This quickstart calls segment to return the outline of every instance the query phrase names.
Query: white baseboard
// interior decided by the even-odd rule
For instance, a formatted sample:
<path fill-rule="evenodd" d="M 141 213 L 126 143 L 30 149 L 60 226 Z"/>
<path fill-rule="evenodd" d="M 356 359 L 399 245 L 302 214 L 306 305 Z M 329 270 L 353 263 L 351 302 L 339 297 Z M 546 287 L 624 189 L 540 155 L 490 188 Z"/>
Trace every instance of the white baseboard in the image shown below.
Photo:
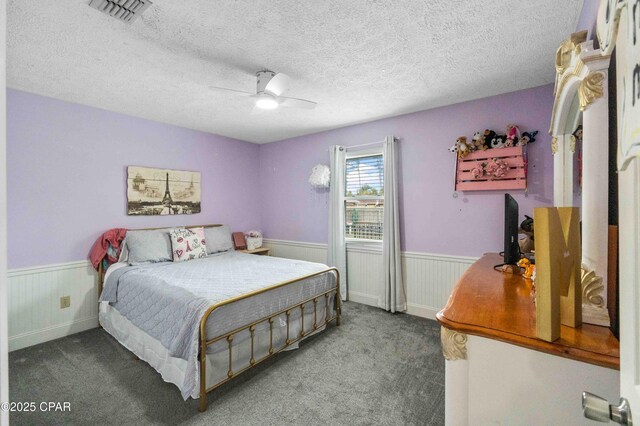
<path fill-rule="evenodd" d="M 69 323 L 56 325 L 43 329 L 28 332 L 13 336 L 9 338 L 9 350 L 13 351 L 45 342 L 63 337 L 90 329 L 98 327 L 98 317 L 90 318 L 77 320 Z"/>
<path fill-rule="evenodd" d="M 436 320 L 436 314 L 441 309 L 436 309 L 412 303 L 408 303 L 406 313 L 410 315 Z M 350 291 L 349 294 L 349 301 L 376 307 L 378 307 L 378 298 L 368 294 Z"/>
<path fill-rule="evenodd" d="M 436 318 L 436 314 L 442 309 L 437 309 L 411 303 L 407 303 L 407 314 L 430 319 L 435 320 Z"/>
<path fill-rule="evenodd" d="M 378 298 L 374 296 L 367 294 L 362 293 L 353 291 L 349 291 L 348 300 L 354 302 L 363 304 L 371 306 L 378 306 Z"/>
<path fill-rule="evenodd" d="M 415 252 L 401 252 L 404 282 L 407 299 L 407 313 L 431 319 L 444 307 L 454 286 L 464 272 L 477 258 L 442 254 Z M 379 289 L 383 287 L 381 283 L 382 276 L 381 249 L 355 244 L 347 244 L 348 300 L 377 307 Z M 265 239 L 265 246 L 271 248 L 274 256 L 326 263 L 327 244 L 322 244 L 270 239 Z"/>
<path fill-rule="evenodd" d="M 10 270 L 8 274 L 9 336 L 9 350 L 12 351 L 96 327 L 98 323 L 98 300 L 96 274 L 88 260 Z M 68 308 L 60 309 L 60 298 L 64 296 L 69 296 L 71 303 Z"/>

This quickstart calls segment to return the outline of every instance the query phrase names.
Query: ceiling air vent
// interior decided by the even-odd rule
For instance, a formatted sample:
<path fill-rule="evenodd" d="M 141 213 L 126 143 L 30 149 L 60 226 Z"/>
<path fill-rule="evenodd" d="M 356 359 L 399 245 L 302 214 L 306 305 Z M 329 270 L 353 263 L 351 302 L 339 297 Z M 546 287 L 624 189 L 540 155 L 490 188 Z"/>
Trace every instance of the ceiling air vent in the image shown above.
<path fill-rule="evenodd" d="M 148 0 L 91 0 L 88 5 L 115 18 L 126 23 L 131 23 L 137 19 L 147 8 L 151 6 L 152 2 Z"/>

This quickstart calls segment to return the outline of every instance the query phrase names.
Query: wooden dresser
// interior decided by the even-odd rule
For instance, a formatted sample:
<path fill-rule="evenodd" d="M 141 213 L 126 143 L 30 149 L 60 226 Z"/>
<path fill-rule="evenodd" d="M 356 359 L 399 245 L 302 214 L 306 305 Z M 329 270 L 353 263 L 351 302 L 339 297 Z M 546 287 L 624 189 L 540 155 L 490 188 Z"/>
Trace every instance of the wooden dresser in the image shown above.
<path fill-rule="evenodd" d="M 446 361 L 446 408 L 447 424 L 583 424 L 580 401 L 582 390 L 595 390 L 615 401 L 618 393 L 619 343 L 607 327 L 584 324 L 578 328 L 562 327 L 560 340 L 550 343 L 536 338 L 534 297 L 530 281 L 520 276 L 495 271 L 493 266 L 503 261 L 499 254 L 491 253 L 483 256 L 466 271 L 455 287 L 445 308 L 437 314 L 437 319 L 442 326 L 442 346 Z"/>

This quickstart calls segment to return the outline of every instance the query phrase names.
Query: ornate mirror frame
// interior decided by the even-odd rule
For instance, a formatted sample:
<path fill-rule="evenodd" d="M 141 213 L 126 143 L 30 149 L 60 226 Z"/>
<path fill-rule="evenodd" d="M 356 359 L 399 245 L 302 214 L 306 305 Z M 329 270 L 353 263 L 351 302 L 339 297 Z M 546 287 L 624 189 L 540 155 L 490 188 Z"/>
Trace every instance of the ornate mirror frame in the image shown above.
<path fill-rule="evenodd" d="M 634 158 L 640 157 L 640 63 L 638 59 L 640 55 L 640 43 L 636 42 L 640 34 L 640 0 L 601 0 L 597 22 L 597 36 L 603 55 L 610 55 L 617 46 L 618 53 L 616 57 L 617 76 L 616 76 L 618 109 L 617 114 L 617 162 L 619 171 L 624 171 Z M 629 34 L 629 37 L 617 37 L 617 33 Z M 622 13 L 625 8 L 629 9 L 626 13 Z"/>
<path fill-rule="evenodd" d="M 581 208 L 582 224 L 582 252 L 583 322 L 606 326 L 611 325 L 607 309 L 607 295 L 603 278 L 607 276 L 608 244 L 608 176 L 609 164 L 608 71 L 610 56 L 593 48 L 593 41 L 587 40 L 587 30 L 573 34 L 562 42 L 556 53 L 556 71 L 555 96 L 550 129 L 554 162 L 554 207 L 568 207 L 573 205 L 573 164 L 576 147 L 576 140 L 573 134 L 582 111 L 583 136 L 582 143 L 582 204 Z"/>

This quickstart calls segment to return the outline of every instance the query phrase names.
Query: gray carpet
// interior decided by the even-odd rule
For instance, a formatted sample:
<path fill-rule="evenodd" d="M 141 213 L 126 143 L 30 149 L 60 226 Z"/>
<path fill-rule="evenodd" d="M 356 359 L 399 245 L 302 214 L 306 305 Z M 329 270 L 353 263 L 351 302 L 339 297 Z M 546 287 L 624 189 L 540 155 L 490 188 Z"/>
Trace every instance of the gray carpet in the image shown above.
<path fill-rule="evenodd" d="M 343 310 L 343 324 L 339 327 L 332 326 L 325 331 L 302 342 L 299 350 L 279 354 L 209 394 L 209 410 L 204 413 L 198 413 L 196 400 L 183 401 L 176 386 L 164 382 L 156 371 L 142 361 L 136 361 L 133 355 L 102 329 L 95 329 L 10 353 L 10 393 L 12 401 L 67 401 L 71 403 L 71 413 L 11 413 L 10 421 L 13 425 L 60 424 L 194 424 L 249 425 L 312 424 L 335 425 L 380 424 L 444 424 L 444 360 L 440 352 L 439 327 L 436 322 L 403 314 L 393 315 L 378 309 L 355 303 L 346 303 Z"/>

